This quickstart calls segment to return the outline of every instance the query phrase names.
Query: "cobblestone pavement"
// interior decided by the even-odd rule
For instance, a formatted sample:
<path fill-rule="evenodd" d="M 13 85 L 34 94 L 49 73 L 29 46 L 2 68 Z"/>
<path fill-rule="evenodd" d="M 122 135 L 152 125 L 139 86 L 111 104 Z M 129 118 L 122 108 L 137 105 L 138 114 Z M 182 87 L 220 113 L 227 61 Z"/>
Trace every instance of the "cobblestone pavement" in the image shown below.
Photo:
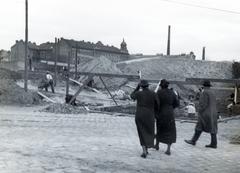
<path fill-rule="evenodd" d="M 195 147 L 184 143 L 184 139 L 191 138 L 195 124 L 183 123 L 177 123 L 177 130 L 178 136 L 177 143 L 172 146 L 172 155 L 168 156 L 164 154 L 166 146 L 162 144 L 159 151 L 149 150 L 150 154 L 146 160 L 140 157 L 141 151 L 133 117 L 119 117 L 103 114 L 86 114 L 70 115 L 33 112 L 32 108 L 21 108 L 1 107 L 0 112 L 0 173 L 43 173 L 47 172 L 56 173 L 85 173 L 100 172 L 98 173 L 118 172 L 165 173 L 202 173 L 206 172 L 215 173 L 240 173 L 240 145 L 230 145 L 226 137 L 228 133 L 232 133 L 239 125 L 240 121 L 234 121 L 219 124 L 219 141 L 218 149 L 208 149 L 203 146 L 209 143 L 210 137 L 208 134 L 203 134 Z"/>

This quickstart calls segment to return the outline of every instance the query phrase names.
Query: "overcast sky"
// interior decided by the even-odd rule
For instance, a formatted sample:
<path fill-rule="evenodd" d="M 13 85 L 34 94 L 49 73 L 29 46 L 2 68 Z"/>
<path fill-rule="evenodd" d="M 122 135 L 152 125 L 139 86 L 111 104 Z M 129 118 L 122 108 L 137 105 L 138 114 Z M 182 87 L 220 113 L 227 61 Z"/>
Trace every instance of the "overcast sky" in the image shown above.
<path fill-rule="evenodd" d="M 191 50 L 196 54 L 197 59 L 201 59 L 202 47 L 206 46 L 206 58 L 209 60 L 240 60 L 240 0 L 174 0 L 170 1 L 156 0 L 29 0 L 29 39 L 38 44 L 49 41 L 53 42 L 55 37 L 61 37 L 78 40 L 82 40 L 94 42 L 101 41 L 105 44 L 112 45 L 119 47 L 123 37 L 127 43 L 128 49 L 130 53 L 136 53 L 151 54 L 162 53 L 166 54 L 167 36 L 167 31 L 168 25 L 171 25 L 171 54 L 189 53 Z M 15 40 L 24 39 L 25 21 L 25 0 L 0 0 L 0 20 L 0 49 L 9 49 L 15 42 Z M 174 3 L 172 2 L 178 2 L 238 12 L 238 13 L 224 12 Z"/>

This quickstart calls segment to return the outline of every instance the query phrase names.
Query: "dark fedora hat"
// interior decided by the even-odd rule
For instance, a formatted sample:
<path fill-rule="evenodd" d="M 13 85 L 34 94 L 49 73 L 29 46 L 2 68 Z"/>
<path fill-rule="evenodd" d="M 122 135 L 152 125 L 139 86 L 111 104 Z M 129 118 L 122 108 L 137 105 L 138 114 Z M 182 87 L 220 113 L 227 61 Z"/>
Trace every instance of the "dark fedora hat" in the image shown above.
<path fill-rule="evenodd" d="M 169 83 L 166 79 L 162 79 L 160 83 L 160 86 L 163 87 L 168 87 Z"/>
<path fill-rule="evenodd" d="M 146 80 L 141 80 L 139 84 L 139 86 L 144 87 L 148 87 L 149 85 L 148 81 Z"/>
<path fill-rule="evenodd" d="M 209 80 L 204 80 L 202 85 L 206 87 L 211 87 L 212 86 Z"/>

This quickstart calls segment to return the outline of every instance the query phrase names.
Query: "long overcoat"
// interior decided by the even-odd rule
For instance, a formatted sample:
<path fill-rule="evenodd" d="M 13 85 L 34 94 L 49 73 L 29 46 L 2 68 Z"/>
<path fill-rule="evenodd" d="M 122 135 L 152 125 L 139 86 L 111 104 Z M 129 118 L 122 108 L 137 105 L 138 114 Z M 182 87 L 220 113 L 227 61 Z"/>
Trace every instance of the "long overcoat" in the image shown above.
<path fill-rule="evenodd" d="M 175 109 L 178 105 L 179 107 L 179 102 L 175 93 L 171 90 L 167 88 L 162 89 L 158 90 L 157 94 L 159 99 L 160 104 L 159 108 L 159 112 L 156 117 L 157 121 L 157 140 L 160 142 L 167 144 L 175 143 L 176 141 L 176 129 L 174 113 L 174 107 Z"/>
<path fill-rule="evenodd" d="M 206 133 L 216 134 L 218 130 L 217 123 L 218 116 L 217 113 L 216 102 L 216 98 L 212 90 L 207 88 L 200 94 L 199 104 L 199 108 L 198 113 L 199 111 L 198 120 L 198 121 L 196 125 L 196 130 L 201 131 L 208 132 Z"/>
<path fill-rule="evenodd" d="M 145 88 L 141 91 L 136 90 L 130 95 L 132 99 L 137 100 L 137 105 L 136 110 L 135 121 L 137 128 L 137 130 L 141 146 L 145 146 L 148 148 L 154 147 L 154 131 L 155 113 L 158 108 L 158 99 L 156 93 L 152 91 L 147 88 Z"/>

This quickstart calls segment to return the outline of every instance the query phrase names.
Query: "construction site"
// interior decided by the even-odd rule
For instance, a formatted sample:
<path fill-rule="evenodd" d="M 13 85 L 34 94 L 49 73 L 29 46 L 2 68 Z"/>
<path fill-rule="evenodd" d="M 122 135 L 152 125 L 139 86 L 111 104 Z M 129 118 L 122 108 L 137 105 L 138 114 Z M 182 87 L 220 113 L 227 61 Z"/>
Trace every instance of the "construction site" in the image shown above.
<path fill-rule="evenodd" d="M 182 142 L 186 135 L 190 136 L 190 132 L 198 117 L 188 117 L 185 107 L 191 98 L 197 106 L 197 94 L 203 79 L 210 79 L 217 97 L 219 116 L 219 124 L 221 131 L 219 135 L 220 145 L 219 156 L 223 153 L 232 155 L 220 161 L 225 164 L 227 160 L 236 160 L 224 168 L 232 169 L 230 172 L 237 172 L 239 165 L 236 161 L 237 155 L 233 155 L 238 149 L 239 140 L 238 129 L 239 116 L 237 108 L 230 114 L 227 107 L 231 93 L 237 92 L 236 87 L 238 80 L 232 78 L 232 62 L 218 62 L 189 59 L 187 55 L 171 56 L 130 56 L 129 60 L 114 62 L 105 56 L 97 57 L 81 55 L 79 64 L 75 65 L 67 64 L 66 68 L 55 65 L 43 64 L 33 70 L 28 70 L 27 93 L 24 89 L 24 70 L 12 70 L 5 68 L 0 68 L 0 97 L 1 111 L 2 141 L 1 146 L 6 149 L 3 154 L 7 157 L 14 157 L 22 160 L 24 164 L 18 164 L 17 160 L 2 163 L 2 170 L 26 172 L 47 172 L 52 171 L 77 172 L 156 172 L 160 170 L 174 172 L 192 172 L 192 167 L 187 164 L 190 156 L 182 156 L 183 151 L 202 158 L 201 162 L 205 163 L 205 158 L 215 154 L 211 152 L 207 153 L 203 149 L 197 148 L 191 151 L 187 151 Z M 175 112 L 178 131 L 178 142 L 173 148 L 173 155 L 177 164 L 172 165 L 167 157 L 150 150 L 151 154 L 147 165 L 143 166 L 142 161 L 139 157 L 138 150 L 134 150 L 138 145 L 137 136 L 134 125 L 134 117 L 137 103 L 130 99 L 130 95 L 137 85 L 141 78 L 150 81 L 150 90 L 155 90 L 161 79 L 168 79 L 171 87 L 178 91 L 181 97 L 180 106 Z M 48 91 L 40 87 L 47 71 L 54 77 L 54 94 L 48 87 Z M 213 159 L 213 164 L 223 171 L 223 166 L 219 166 L 219 160 Z M 12 138 L 16 140 L 9 149 L 9 142 Z M 206 168 L 198 167 L 195 172 L 202 172 Z M 208 139 L 199 140 L 201 144 Z M 10 126 L 12 132 L 8 133 Z M 71 97 L 66 99 L 66 95 Z"/>

